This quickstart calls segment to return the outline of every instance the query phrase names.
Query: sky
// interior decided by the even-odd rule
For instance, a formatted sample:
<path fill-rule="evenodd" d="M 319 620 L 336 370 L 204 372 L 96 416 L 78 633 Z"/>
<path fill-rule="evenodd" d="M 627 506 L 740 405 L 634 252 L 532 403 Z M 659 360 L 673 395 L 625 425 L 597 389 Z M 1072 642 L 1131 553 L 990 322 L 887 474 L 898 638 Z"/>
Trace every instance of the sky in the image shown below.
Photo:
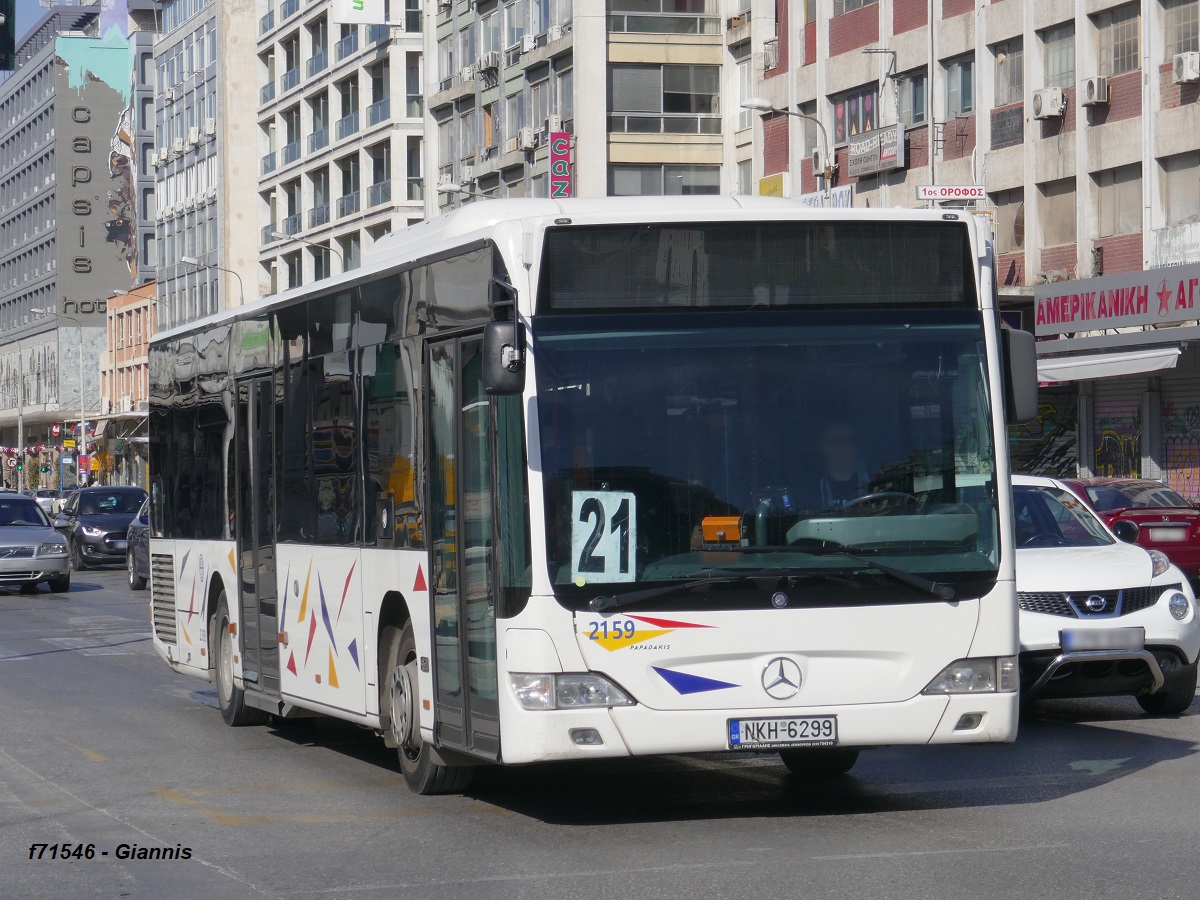
<path fill-rule="evenodd" d="M 17 40 L 18 44 L 34 23 L 38 21 L 47 10 L 36 0 L 16 0 L 17 6 Z"/>

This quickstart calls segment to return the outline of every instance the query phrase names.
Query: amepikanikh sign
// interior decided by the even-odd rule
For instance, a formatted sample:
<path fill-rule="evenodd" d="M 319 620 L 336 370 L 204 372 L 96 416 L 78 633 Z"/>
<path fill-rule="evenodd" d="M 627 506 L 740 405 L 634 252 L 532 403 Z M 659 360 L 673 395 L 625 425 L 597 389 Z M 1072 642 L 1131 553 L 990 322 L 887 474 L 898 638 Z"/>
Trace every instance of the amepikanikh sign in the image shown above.
<path fill-rule="evenodd" d="M 1189 264 L 1088 279 L 1039 285 L 1035 289 L 1035 334 L 1039 336 L 1200 320 L 1200 264 Z"/>

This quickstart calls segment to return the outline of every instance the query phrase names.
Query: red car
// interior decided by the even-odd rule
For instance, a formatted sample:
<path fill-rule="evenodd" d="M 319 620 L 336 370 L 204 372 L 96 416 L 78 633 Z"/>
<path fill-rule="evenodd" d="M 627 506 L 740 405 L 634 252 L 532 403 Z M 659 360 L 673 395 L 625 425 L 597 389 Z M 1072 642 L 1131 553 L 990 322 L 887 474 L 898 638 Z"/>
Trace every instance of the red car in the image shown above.
<path fill-rule="evenodd" d="M 1061 479 L 1061 481 L 1088 504 L 1122 539 L 1129 539 L 1121 532 L 1129 527 L 1118 524 L 1129 521 L 1138 527 L 1136 543 L 1140 546 L 1161 551 L 1192 580 L 1200 579 L 1200 511 L 1169 487 L 1158 481 L 1124 478 Z"/>

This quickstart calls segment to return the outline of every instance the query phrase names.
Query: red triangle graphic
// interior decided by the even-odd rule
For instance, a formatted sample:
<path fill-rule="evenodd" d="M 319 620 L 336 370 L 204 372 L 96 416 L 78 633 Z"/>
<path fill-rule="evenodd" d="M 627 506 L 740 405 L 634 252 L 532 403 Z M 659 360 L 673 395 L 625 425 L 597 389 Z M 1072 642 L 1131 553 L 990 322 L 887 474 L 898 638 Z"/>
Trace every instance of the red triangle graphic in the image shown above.
<path fill-rule="evenodd" d="M 426 581 L 423 572 L 422 568 L 419 564 L 413 590 L 416 592 L 424 592 L 428 590 Z"/>
<path fill-rule="evenodd" d="M 287 669 L 294 675 L 297 675 L 297 670 L 294 655 L 294 653 L 289 653 L 289 657 L 287 665 Z"/>
<path fill-rule="evenodd" d="M 713 626 L 684 622 L 675 620 L 656 618 L 639 615 L 629 615 L 629 617 L 653 626 L 660 628 L 712 628 Z"/>

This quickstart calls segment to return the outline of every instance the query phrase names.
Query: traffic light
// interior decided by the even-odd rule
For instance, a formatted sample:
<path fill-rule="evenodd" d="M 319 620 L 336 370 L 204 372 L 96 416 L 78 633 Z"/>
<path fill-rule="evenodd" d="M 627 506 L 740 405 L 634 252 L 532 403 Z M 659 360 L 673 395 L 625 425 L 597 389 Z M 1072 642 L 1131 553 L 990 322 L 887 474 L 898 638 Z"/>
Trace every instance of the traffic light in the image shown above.
<path fill-rule="evenodd" d="M 15 67 L 15 35 L 17 24 L 16 19 L 15 0 L 0 0 L 0 71 L 13 71 Z"/>
<path fill-rule="evenodd" d="M 49 466 L 44 464 L 40 467 L 40 472 L 43 474 L 49 472 Z"/>
<path fill-rule="evenodd" d="M 23 471 L 23 462 L 24 461 L 18 460 L 17 465 L 16 467 L 18 472 Z"/>

